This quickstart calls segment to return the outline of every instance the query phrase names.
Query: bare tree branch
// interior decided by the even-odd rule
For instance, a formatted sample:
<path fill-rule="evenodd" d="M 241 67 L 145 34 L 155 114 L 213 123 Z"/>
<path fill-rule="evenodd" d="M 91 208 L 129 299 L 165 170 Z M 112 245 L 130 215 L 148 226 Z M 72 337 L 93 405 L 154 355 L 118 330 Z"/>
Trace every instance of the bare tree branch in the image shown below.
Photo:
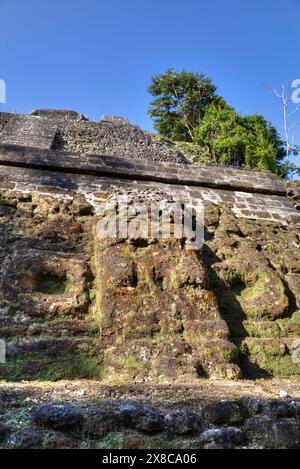
<path fill-rule="evenodd" d="M 283 129 L 285 138 L 286 154 L 286 164 L 288 165 L 289 161 L 289 157 L 293 150 L 294 142 L 294 136 L 290 136 L 290 131 L 300 124 L 299 122 L 289 123 L 289 119 L 294 115 L 300 110 L 300 103 L 293 111 L 289 111 L 289 104 L 293 101 L 289 97 L 289 92 L 292 88 L 291 84 L 286 84 L 282 82 L 281 85 L 281 91 L 274 89 L 272 91 L 275 96 L 280 99 L 282 104 L 283 120 Z"/>

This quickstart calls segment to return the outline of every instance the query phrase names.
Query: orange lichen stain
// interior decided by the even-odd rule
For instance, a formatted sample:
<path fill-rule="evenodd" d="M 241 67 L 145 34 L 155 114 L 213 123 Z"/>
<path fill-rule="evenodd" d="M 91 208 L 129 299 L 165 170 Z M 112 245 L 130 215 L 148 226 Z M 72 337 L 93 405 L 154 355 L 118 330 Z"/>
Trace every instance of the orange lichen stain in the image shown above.
<path fill-rule="evenodd" d="M 23 286 L 23 288 L 27 290 L 31 290 L 34 289 L 36 283 L 33 277 L 25 275 L 22 280 Z"/>
<path fill-rule="evenodd" d="M 136 293 L 135 289 L 115 289 L 114 288 L 113 293 L 116 298 L 125 297 L 131 297 L 135 295 Z"/>
<path fill-rule="evenodd" d="M 157 262 L 155 259 L 149 258 L 145 258 L 147 259 L 143 259 L 142 264 L 146 266 L 152 266 L 158 263 Z"/>
<path fill-rule="evenodd" d="M 216 302 L 216 298 L 213 292 L 208 291 L 204 291 L 203 294 L 204 297 L 206 297 L 206 299 L 215 303 Z"/>

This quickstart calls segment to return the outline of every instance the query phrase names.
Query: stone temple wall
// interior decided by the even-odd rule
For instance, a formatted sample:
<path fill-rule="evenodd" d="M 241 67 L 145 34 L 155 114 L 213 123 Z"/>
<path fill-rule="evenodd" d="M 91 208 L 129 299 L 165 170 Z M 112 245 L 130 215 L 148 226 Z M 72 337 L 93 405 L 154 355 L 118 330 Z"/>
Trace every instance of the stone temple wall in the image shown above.
<path fill-rule="evenodd" d="M 26 127 L 27 137 L 21 143 L 24 127 L 18 116 L 1 118 L 6 122 L 0 135 L 0 223 L 1 235 L 0 331 L 8 343 L 8 365 L 0 367 L 1 377 L 10 380 L 30 379 L 97 378 L 107 382 L 195 382 L 201 377 L 237 379 L 274 376 L 300 378 L 299 364 L 293 360 L 300 332 L 300 214 L 295 205 L 295 197 L 288 198 L 285 183 L 271 173 L 216 166 L 195 167 L 174 162 L 174 152 L 164 147 L 162 162 L 153 161 L 153 152 L 160 152 L 156 146 L 138 148 L 131 158 L 123 158 L 131 151 L 124 136 L 124 151 L 119 156 L 79 152 L 78 144 L 63 145 L 64 151 L 56 145 L 62 134 L 60 129 L 72 122 L 79 133 L 87 121 L 75 113 L 39 111 L 29 117 L 43 123 L 49 120 L 48 130 L 56 128 L 53 142 L 51 132 L 40 132 L 36 125 Z M 103 204 L 117 194 L 125 194 L 133 200 L 154 200 L 158 197 L 173 201 L 203 201 L 205 206 L 205 244 L 200 252 L 191 252 L 183 248 L 180 241 L 147 239 L 100 241 L 96 235 L 96 224 L 103 214 Z M 101 132 L 92 138 L 101 148 Z M 35 146 L 29 146 L 30 133 Z M 112 123 L 116 128 L 128 124 Z"/>
<path fill-rule="evenodd" d="M 286 185 L 287 191 L 287 195 L 293 202 L 298 211 L 300 208 L 300 182 L 298 181 L 289 181 Z"/>
<path fill-rule="evenodd" d="M 162 161 L 180 163 L 187 163 L 186 159 L 182 153 L 167 143 L 153 139 L 150 135 L 144 132 L 137 126 L 129 124 L 126 120 L 106 119 L 99 122 L 93 122 L 73 111 L 47 110 L 37 110 L 28 115 L 0 113 L 0 139 L 2 143 L 29 146 L 42 149 L 52 149 L 63 150 L 80 153 L 95 153 L 105 155 L 114 155 L 120 158 L 135 159 L 144 159 L 147 153 L 147 159 L 154 161 Z M 5 123 L 3 127 L 1 122 Z M 55 136 L 55 140 L 51 137 Z"/>
<path fill-rule="evenodd" d="M 167 195 L 174 198 L 178 197 L 182 200 L 195 200 L 200 199 L 212 202 L 217 205 L 228 204 L 237 216 L 252 219 L 278 221 L 284 224 L 299 224 L 300 216 L 293 203 L 286 196 L 286 189 L 284 183 L 272 173 L 255 171 L 248 171 L 235 168 L 219 167 L 206 165 L 199 167 L 186 166 L 178 164 L 154 163 L 146 161 L 128 160 L 99 155 L 80 155 L 73 153 L 19 147 L 0 144 L 0 168 L 2 183 L 18 190 L 26 190 L 31 189 L 47 192 L 47 187 L 51 193 L 57 189 L 67 192 L 72 190 L 83 194 L 97 206 L 97 202 L 107 190 L 114 187 L 149 188 L 158 188 Z M 13 178 L 11 172 L 11 164 L 15 167 Z"/>

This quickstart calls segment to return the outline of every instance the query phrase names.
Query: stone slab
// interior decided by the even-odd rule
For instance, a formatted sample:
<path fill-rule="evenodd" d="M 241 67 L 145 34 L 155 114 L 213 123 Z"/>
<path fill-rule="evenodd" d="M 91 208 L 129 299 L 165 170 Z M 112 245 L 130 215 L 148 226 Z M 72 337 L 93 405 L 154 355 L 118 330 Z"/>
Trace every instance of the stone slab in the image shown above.
<path fill-rule="evenodd" d="M 36 147 L 42 149 L 50 149 L 53 144 L 57 129 L 56 125 L 47 119 L 41 117 L 28 115 L 24 116 L 20 115 L 14 115 L 16 116 L 11 116 L 0 135 L 0 139 L 1 143 L 10 145 L 13 144 L 23 146 Z"/>
<path fill-rule="evenodd" d="M 189 165 L 173 164 L 160 162 L 155 164 L 139 160 L 128 160 L 115 157 L 99 155 L 83 155 L 51 150 L 42 150 L 38 148 L 31 148 L 20 146 L 0 144 L 0 165 L 18 166 L 59 171 L 66 173 L 116 177 L 129 179 L 161 182 L 170 184 L 185 185 L 221 189 L 275 195 L 286 195 L 286 189 L 283 181 L 274 174 L 269 172 L 250 171 L 229 167 L 204 165 L 200 167 Z"/>
<path fill-rule="evenodd" d="M 105 199 L 105 194 L 111 189 L 131 188 L 133 190 L 144 191 L 154 189 L 164 194 L 169 198 L 185 201 L 201 199 L 218 205 L 229 204 L 237 217 L 261 220 L 267 220 L 287 225 L 292 224 L 300 225 L 300 213 L 286 197 L 273 195 L 249 193 L 240 191 L 223 190 L 215 188 L 208 188 L 185 185 L 169 184 L 159 182 L 127 179 L 117 177 L 73 174 L 50 170 L 31 168 L 13 167 L 0 165 L 0 189 L 27 192 L 47 193 L 55 198 L 63 195 L 71 197 L 76 193 L 81 193 L 97 210 Z"/>

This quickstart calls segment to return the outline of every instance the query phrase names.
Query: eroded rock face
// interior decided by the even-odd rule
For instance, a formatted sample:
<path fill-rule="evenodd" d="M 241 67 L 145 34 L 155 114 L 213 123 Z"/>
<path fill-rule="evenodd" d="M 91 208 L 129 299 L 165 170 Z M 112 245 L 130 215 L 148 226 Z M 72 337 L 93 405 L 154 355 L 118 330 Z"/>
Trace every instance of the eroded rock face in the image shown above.
<path fill-rule="evenodd" d="M 190 250 L 182 245 L 182 240 L 160 240 L 144 238 L 128 240 L 104 240 L 100 238 L 96 240 L 96 281 L 98 296 L 97 310 L 101 311 L 100 319 L 102 342 L 104 349 L 104 373 L 107 380 L 114 380 L 116 376 L 125 380 L 174 380 L 175 375 L 177 381 L 193 380 L 199 377 L 225 377 L 233 379 L 241 376 L 240 368 L 237 364 L 238 348 L 229 340 L 229 329 L 221 315 L 217 299 L 210 287 L 207 269 L 201 252 Z M 131 199 L 141 201 L 142 195 L 132 193 Z M 148 197 L 154 196 L 149 190 Z M 115 194 L 109 200 L 114 200 Z"/>
<path fill-rule="evenodd" d="M 209 270 L 212 289 L 217 296 L 223 318 L 229 326 L 233 342 L 239 346 L 242 353 L 240 362 L 246 376 L 259 375 L 299 376 L 299 368 L 292 360 L 291 338 L 299 335 L 299 326 L 299 232 L 296 228 L 290 229 L 281 225 L 260 221 L 236 219 L 230 210 L 207 206 L 206 213 L 206 234 L 207 240 L 204 250 L 205 263 Z"/>
<path fill-rule="evenodd" d="M 186 250 L 180 241 L 159 241 L 151 239 L 104 241 L 96 237 L 96 225 L 101 212 L 95 214 L 92 206 L 81 196 L 74 194 L 67 196 L 3 191 L 0 204 L 1 222 L 0 254 L 1 258 L 1 335 L 7 340 L 8 366 L 1 366 L 2 377 L 12 379 L 97 377 L 112 382 L 152 381 L 191 382 L 201 377 L 228 378 L 272 376 L 299 377 L 299 365 L 293 358 L 296 354 L 295 343 L 300 333 L 300 285 L 299 228 L 291 229 L 278 223 L 237 218 L 229 205 L 205 204 L 205 244 L 200 252 Z"/>
<path fill-rule="evenodd" d="M 290 198 L 294 201 L 295 205 L 298 210 L 300 209 L 300 182 L 298 181 L 288 181 L 286 185 L 287 190 L 287 194 L 289 198 Z"/>
<path fill-rule="evenodd" d="M 227 167 L 172 164 L 186 161 L 181 153 L 120 119 L 110 119 L 95 123 L 72 111 L 38 110 L 28 116 L 0 113 L 0 329 L 1 349 L 0 380 L 8 381 L 0 389 L 0 448 L 7 448 L 219 448 L 300 448 L 299 390 L 295 381 L 276 378 L 300 378 L 300 250 L 299 183 L 294 181 L 286 185 L 273 174 Z M 151 239 L 148 235 L 114 240 L 99 239 L 96 227 L 103 214 L 103 204 L 121 196 L 129 199 L 130 203 L 164 200 L 170 209 L 174 201 L 188 202 L 201 201 L 205 204 L 204 245 L 198 252 L 189 250 L 185 239 L 171 240 Z M 273 380 L 228 382 L 240 378 L 275 377 Z M 25 381 L 60 381 L 36 385 Z M 177 220 L 172 225 L 172 232 L 181 221 Z M 273 400 L 274 393 L 285 400 Z"/>
<path fill-rule="evenodd" d="M 298 280 L 299 235 L 296 229 L 290 231 L 283 225 L 260 221 L 237 219 L 228 206 L 218 207 L 208 202 L 205 207 L 206 243 L 200 253 L 186 251 L 179 242 L 164 243 L 151 240 L 139 240 L 135 242 L 97 243 L 97 263 L 101 268 L 97 277 L 99 282 L 102 338 L 106 349 L 104 356 L 105 372 L 109 380 L 116 375 L 129 379 L 142 379 L 171 378 L 176 374 L 178 380 L 193 379 L 197 376 L 224 377 L 235 379 L 241 375 L 241 368 L 245 377 L 260 376 L 299 376 L 299 367 L 293 360 L 293 340 L 299 333 L 298 302 Z"/>
<path fill-rule="evenodd" d="M 196 253 L 183 250 L 179 242 L 173 243 L 155 243 L 142 247 L 124 243 L 106 246 L 99 245 L 99 255 L 96 260 L 101 269 L 99 281 L 101 320 L 102 344 L 106 347 L 105 360 L 108 374 L 114 376 L 124 372 L 132 379 L 147 377 L 153 379 L 162 376 L 171 379 L 176 374 L 178 379 L 185 379 L 189 377 L 204 376 L 214 373 L 238 375 L 238 367 L 233 363 L 237 357 L 237 349 L 229 340 L 229 331 L 226 323 L 222 320 L 216 299 L 213 292 L 209 291 L 207 274 L 201 259 Z M 124 260 L 129 258 L 135 260 L 129 263 Z"/>
<path fill-rule="evenodd" d="M 13 192 L 1 193 L 1 239 L 0 243 L 1 273 L 0 295 L 1 309 L 0 325 L 2 338 L 6 340 L 7 364 L 0 365 L 1 377 L 9 380 L 30 379 L 55 379 L 99 376 L 101 367 L 101 353 L 96 351 L 100 346 L 94 335 L 98 329 L 89 311 L 91 301 L 90 296 L 91 284 L 93 277 L 90 266 L 93 220 L 91 207 L 80 196 L 71 199 Z"/>

